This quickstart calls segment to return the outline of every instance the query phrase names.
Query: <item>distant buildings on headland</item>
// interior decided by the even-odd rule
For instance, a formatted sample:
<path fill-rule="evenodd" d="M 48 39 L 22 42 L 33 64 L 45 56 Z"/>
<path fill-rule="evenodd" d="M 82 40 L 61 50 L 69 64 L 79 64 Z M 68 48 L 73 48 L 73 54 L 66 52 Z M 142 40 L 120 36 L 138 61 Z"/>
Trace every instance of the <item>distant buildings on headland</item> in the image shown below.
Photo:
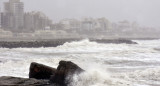
<path fill-rule="evenodd" d="M 25 13 L 24 10 L 24 6 L 23 2 L 20 2 L 20 0 L 9 0 L 9 2 L 5 2 L 4 5 L 4 12 L 1 13 L 1 27 L 6 30 L 16 33 L 25 32 L 32 32 L 39 29 L 45 28 L 46 26 L 50 26 L 52 22 L 42 13 L 40 12 L 31 12 Z"/>
<path fill-rule="evenodd" d="M 142 36 L 143 37 L 152 36 L 150 35 L 151 33 L 153 37 L 153 32 L 155 37 L 158 36 L 160 37 L 159 33 L 160 31 L 159 29 L 144 27 L 140 27 L 138 23 L 134 22 L 130 22 L 126 20 L 115 23 L 110 22 L 108 19 L 104 18 L 96 18 L 98 19 L 90 18 L 86 18 L 78 20 L 79 19 L 64 19 L 60 21 L 57 23 L 53 23 L 52 20 L 47 17 L 44 13 L 40 12 L 34 12 L 36 11 L 30 12 L 24 12 L 24 6 L 23 2 L 20 2 L 20 0 L 9 0 L 9 2 L 5 2 L 4 5 L 4 11 L 2 12 L 0 12 L 0 38 L 7 37 L 34 37 L 45 38 L 72 37 L 95 37 L 93 36 L 98 37 L 126 37 L 124 36 L 133 37 L 138 37 Z"/>

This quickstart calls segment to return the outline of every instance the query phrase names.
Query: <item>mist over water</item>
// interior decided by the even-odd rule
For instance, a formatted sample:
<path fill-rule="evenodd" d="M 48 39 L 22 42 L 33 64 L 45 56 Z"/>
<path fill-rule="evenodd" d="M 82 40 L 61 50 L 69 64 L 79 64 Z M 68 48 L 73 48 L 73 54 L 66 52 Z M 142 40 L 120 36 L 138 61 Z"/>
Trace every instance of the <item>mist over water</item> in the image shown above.
<path fill-rule="evenodd" d="M 69 1 L 61 0 L 52 0 L 54 1 L 48 0 L 44 0 L 46 1 L 40 0 L 22 0 L 26 3 L 25 5 L 27 6 L 26 10 L 29 11 L 33 9 L 42 11 L 46 13 L 52 20 L 56 22 L 62 19 L 67 18 L 75 18 L 92 17 L 94 18 L 105 17 L 113 22 L 121 21 L 123 20 L 136 21 L 142 25 L 145 26 L 155 27 L 159 28 L 160 27 L 158 22 L 160 22 L 159 17 L 160 17 L 159 14 L 160 14 L 159 9 L 160 1 L 158 0 L 118 0 L 67 0 Z M 39 5 L 44 7 L 40 8 L 39 8 Z M 36 4 L 37 2 L 41 4 L 38 5 Z"/>
<path fill-rule="evenodd" d="M 24 2 L 25 8 L 24 8 L 26 12 L 35 11 L 39 11 L 43 12 L 53 20 L 53 22 L 57 22 L 65 18 L 75 18 L 92 17 L 94 18 L 105 17 L 112 21 L 113 22 L 121 21 L 123 20 L 136 21 L 142 25 L 144 26 L 157 27 L 159 28 L 160 27 L 158 22 L 160 22 L 159 17 L 160 12 L 159 11 L 160 1 L 158 0 L 116 0 L 67 0 L 69 1 L 63 0 L 22 0 L 20 1 Z M 10 0 L 1 0 L 0 3 L 2 10 L 3 8 L 3 3 L 8 1 Z"/>
<path fill-rule="evenodd" d="M 70 86 L 148 86 L 159 85 L 160 78 L 160 61 L 159 59 L 160 55 L 160 51 L 154 49 L 156 48 L 160 48 L 160 40 L 143 40 L 139 41 L 135 40 L 139 44 L 101 44 L 94 42 L 90 42 L 90 41 L 86 39 L 81 41 L 75 42 L 66 43 L 60 46 L 56 47 L 42 48 L 44 47 L 38 48 L 16 48 L 12 49 L 4 48 L 0 48 L 0 70 L 0 76 L 7 76 L 28 77 L 29 67 L 30 63 L 33 62 L 37 62 L 53 67 L 57 68 L 59 60 L 65 60 L 72 61 L 78 65 L 85 70 L 87 71 L 83 73 L 82 74 L 73 76 L 73 81 L 75 82 L 70 83 Z"/>
<path fill-rule="evenodd" d="M 19 47 L 17 48 L 0 48 L 0 76 L 11 76 L 28 78 L 29 71 L 29 67 L 31 62 L 35 62 L 47 65 L 56 68 L 61 60 L 69 61 L 73 62 L 86 71 L 78 75 L 74 75 L 72 78 L 73 82 L 69 83 L 69 86 L 160 86 L 160 38 L 160 23 L 160 10 L 159 12 L 160 4 L 160 0 L 66 0 L 0 0 L 0 47 Z M 121 42 L 130 42 L 131 39 L 138 44 L 124 44 L 126 43 L 118 44 L 106 43 L 101 43 L 90 41 L 91 40 L 108 41 L 114 41 L 117 43 L 121 40 Z M 22 48 L 27 46 L 32 47 L 39 47 L 35 45 L 43 46 L 45 45 L 46 47 L 32 48 Z M 51 46 L 53 42 L 53 46 L 60 45 L 56 47 L 47 47 Z M 72 41 L 74 39 L 81 41 Z M 65 42 L 67 41 L 71 41 L 73 42 Z"/>

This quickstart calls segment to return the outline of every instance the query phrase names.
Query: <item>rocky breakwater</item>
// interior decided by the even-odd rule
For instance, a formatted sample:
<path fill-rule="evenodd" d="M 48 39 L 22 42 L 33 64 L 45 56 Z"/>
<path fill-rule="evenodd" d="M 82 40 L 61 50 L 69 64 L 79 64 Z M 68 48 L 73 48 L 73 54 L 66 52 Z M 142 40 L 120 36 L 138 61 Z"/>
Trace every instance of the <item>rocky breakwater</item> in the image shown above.
<path fill-rule="evenodd" d="M 31 63 L 30 67 L 29 78 L 10 77 L 8 76 L 0 77 L 0 86 L 5 86 L 3 85 L 12 86 L 10 85 L 15 86 L 23 86 L 21 85 L 26 86 L 66 86 L 70 83 L 72 82 L 72 78 L 74 74 L 80 74 L 80 73 L 85 71 L 79 67 L 79 66 L 74 63 L 70 61 L 60 61 L 58 66 L 57 69 L 47 66 L 46 66 L 42 64 L 36 63 L 35 62 Z"/>
<path fill-rule="evenodd" d="M 56 47 L 60 45 L 62 45 L 67 42 L 78 41 L 81 39 L 55 39 L 53 40 L 42 40 L 28 41 L 30 40 L 26 41 L 0 41 L 0 47 L 3 48 L 20 48 L 18 47 L 27 48 L 32 48 L 47 47 Z"/>
<path fill-rule="evenodd" d="M 46 47 L 56 47 L 60 45 L 62 45 L 67 42 L 78 41 L 83 40 L 81 39 L 56 39 L 52 40 L 48 40 L 40 41 L 42 40 L 36 41 L 0 41 L 0 47 L 3 48 L 20 48 L 18 47 L 27 48 L 31 48 Z M 88 39 L 92 42 L 103 43 L 110 43 L 119 44 L 123 43 L 130 44 L 136 44 L 138 43 L 131 41 L 133 40 L 123 39 Z"/>

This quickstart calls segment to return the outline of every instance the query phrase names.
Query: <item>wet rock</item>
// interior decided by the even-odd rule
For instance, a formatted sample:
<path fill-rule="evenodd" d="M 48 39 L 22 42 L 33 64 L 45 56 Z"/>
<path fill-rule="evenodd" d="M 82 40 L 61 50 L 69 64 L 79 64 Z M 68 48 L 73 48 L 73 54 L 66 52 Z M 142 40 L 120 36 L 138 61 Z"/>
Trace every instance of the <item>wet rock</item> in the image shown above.
<path fill-rule="evenodd" d="M 57 83 L 63 86 L 67 86 L 67 84 L 68 84 L 72 81 L 72 77 L 74 74 L 78 74 L 84 71 L 83 69 L 82 69 L 77 65 L 70 61 L 60 61 L 59 64 L 58 68 L 57 66 L 57 70 L 55 74 L 56 75 L 52 75 L 50 81 L 53 83 Z"/>
<path fill-rule="evenodd" d="M 30 48 L 35 47 L 33 48 L 42 47 L 56 47 L 60 45 L 63 45 L 64 43 L 74 41 L 79 40 L 81 39 L 53 39 L 51 40 L 40 40 L 30 41 L 32 40 L 24 41 L 23 40 L 21 41 L 18 40 L 18 41 L 11 40 L 13 41 L 0 41 L 0 47 L 5 48 L 15 48 L 23 47 L 27 48 L 25 47 Z"/>
<path fill-rule="evenodd" d="M 56 69 L 48 66 L 45 66 L 45 65 L 34 62 L 32 62 L 30 66 L 29 78 L 42 79 L 50 79 L 50 76 L 55 74 L 56 73 Z"/>
<path fill-rule="evenodd" d="M 58 65 L 57 70 L 54 68 L 47 66 L 45 66 L 45 65 L 34 62 L 31 63 L 30 67 L 29 78 L 22 78 L 6 76 L 4 77 L 0 77 L 0 86 L 67 86 L 71 81 L 72 83 L 72 78 L 74 74 L 78 74 L 84 71 L 84 70 L 79 67 L 79 66 L 74 63 L 70 61 L 60 61 L 59 63 L 59 67 Z"/>
<path fill-rule="evenodd" d="M 21 78 L 15 77 L 6 76 L 4 77 L 0 77 L 0 86 L 47 86 L 51 85 L 51 84 L 50 85 L 48 80 L 39 80 L 31 78 L 29 79 L 25 78 Z M 52 85 L 52 86 L 56 86 L 54 85 Z"/>

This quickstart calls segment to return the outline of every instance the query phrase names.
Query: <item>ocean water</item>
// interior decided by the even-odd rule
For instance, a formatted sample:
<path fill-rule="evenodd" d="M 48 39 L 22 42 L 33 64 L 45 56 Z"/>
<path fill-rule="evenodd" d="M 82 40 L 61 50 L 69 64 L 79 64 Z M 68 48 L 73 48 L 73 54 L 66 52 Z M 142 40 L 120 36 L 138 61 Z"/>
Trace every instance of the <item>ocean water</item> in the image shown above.
<path fill-rule="evenodd" d="M 85 70 L 87 71 L 78 75 L 74 75 L 73 78 L 73 82 L 69 84 L 71 85 L 69 86 L 160 86 L 160 40 L 132 40 L 134 41 L 138 43 L 139 44 L 102 44 L 94 42 L 90 42 L 90 41 L 86 39 L 81 41 L 75 42 L 66 43 L 63 45 L 56 47 L 42 48 L 44 47 L 38 48 L 15 48 L 11 49 L 5 48 L 0 48 L 0 76 L 10 76 L 23 77 L 27 78 L 28 76 L 30 63 L 32 62 L 36 62 L 44 64 L 53 67 L 57 68 L 59 60 L 64 60 L 71 61 L 75 63 Z"/>

